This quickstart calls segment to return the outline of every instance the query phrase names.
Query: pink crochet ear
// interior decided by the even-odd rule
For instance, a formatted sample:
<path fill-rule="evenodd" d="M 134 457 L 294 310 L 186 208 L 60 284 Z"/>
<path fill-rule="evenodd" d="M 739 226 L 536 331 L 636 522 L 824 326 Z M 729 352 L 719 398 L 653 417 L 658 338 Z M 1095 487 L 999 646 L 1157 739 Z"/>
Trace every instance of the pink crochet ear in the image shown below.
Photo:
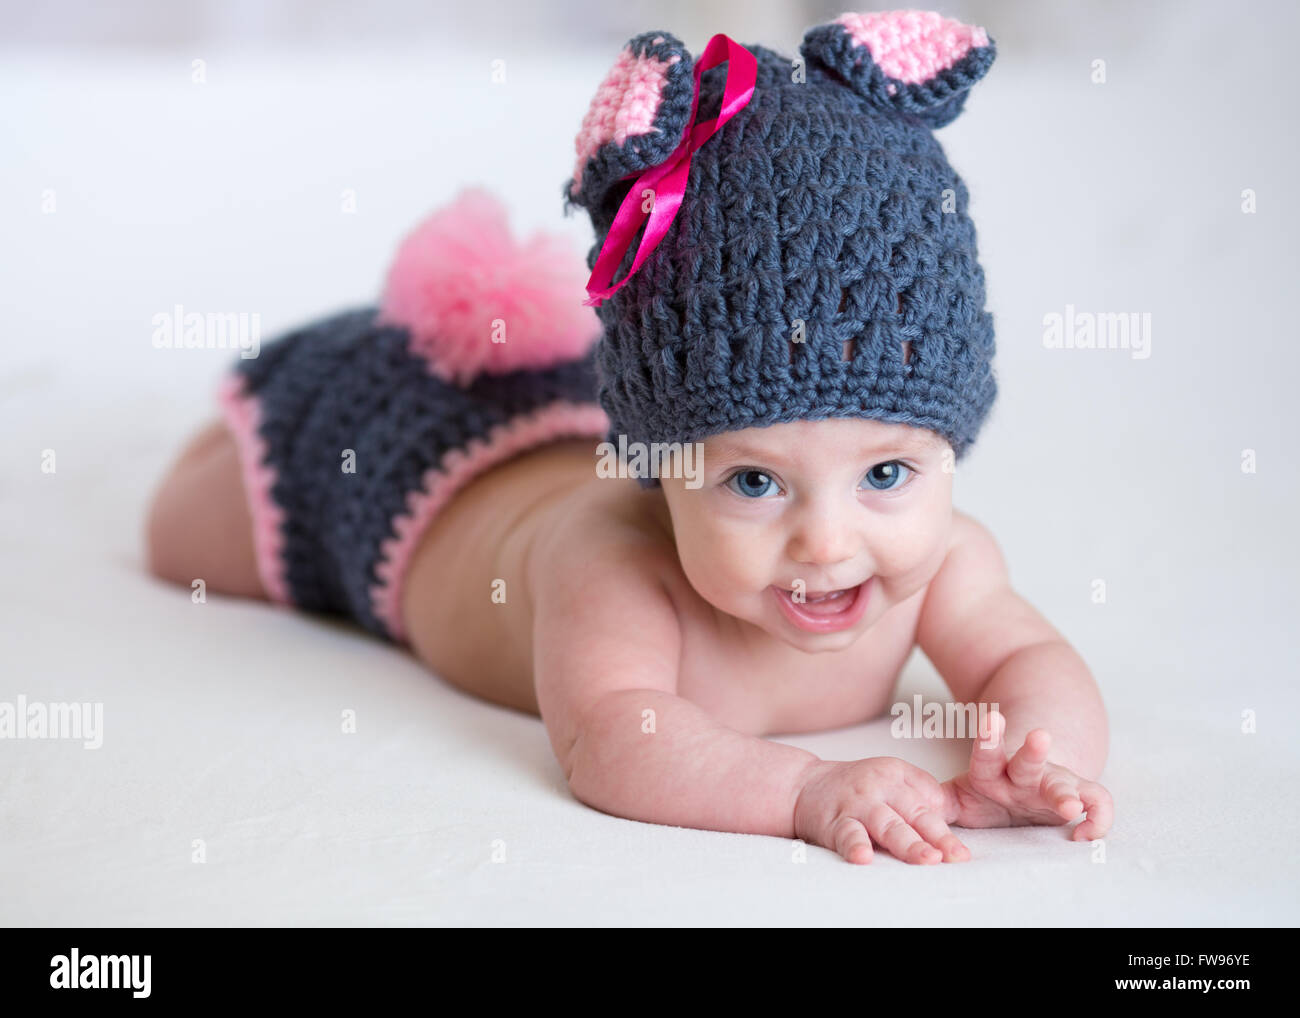
<path fill-rule="evenodd" d="M 691 109 L 694 87 L 693 60 L 684 45 L 668 32 L 648 32 L 634 37 L 626 44 L 598 88 L 575 139 L 575 163 L 572 178 L 565 182 L 565 203 L 592 207 L 613 182 L 664 161 L 680 143 Z"/>
<path fill-rule="evenodd" d="M 908 11 L 845 13 L 835 20 L 844 26 L 856 43 L 867 48 L 875 62 L 885 75 L 905 84 L 924 82 L 953 67 L 972 49 L 989 45 L 986 30 L 946 18 L 935 11 Z"/>
<path fill-rule="evenodd" d="M 879 108 L 916 115 L 934 127 L 942 126 L 958 116 L 971 85 L 986 73 L 996 54 L 995 45 L 983 28 L 967 25 L 932 11 L 907 10 L 882 12 L 844 13 L 832 22 L 807 31 L 800 51 Z"/>
<path fill-rule="evenodd" d="M 510 233 L 505 209 L 492 194 L 480 188 L 466 188 L 449 204 L 431 214 L 403 240 L 388 273 L 377 323 L 401 326 L 409 330 L 411 350 L 426 359 L 432 372 L 462 386 L 480 373 L 497 374 L 528 368 L 541 368 L 584 356 L 599 337 L 600 327 L 594 311 L 580 302 L 589 275 L 579 256 L 562 235 L 537 233 L 526 243 L 518 243 Z"/>

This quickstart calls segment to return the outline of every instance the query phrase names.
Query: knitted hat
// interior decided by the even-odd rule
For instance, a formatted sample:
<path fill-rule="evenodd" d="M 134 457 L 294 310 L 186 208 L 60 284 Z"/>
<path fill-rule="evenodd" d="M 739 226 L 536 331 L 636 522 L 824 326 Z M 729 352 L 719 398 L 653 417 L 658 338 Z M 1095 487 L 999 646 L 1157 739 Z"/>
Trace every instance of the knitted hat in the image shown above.
<path fill-rule="evenodd" d="M 631 38 L 601 85 L 577 135 L 575 173 L 564 182 L 564 209 L 583 207 L 597 234 L 586 263 L 595 270 L 602 250 L 616 284 L 601 290 L 597 271 L 588 287 L 603 329 L 597 352 L 600 403 L 609 416 L 611 443 L 695 442 L 715 433 L 802 419 L 861 417 L 925 427 L 947 438 L 959 458 L 973 441 L 997 393 L 991 363 L 995 343 L 966 189 L 931 132 L 960 114 L 969 89 L 990 68 L 996 49 L 984 31 L 926 11 L 844 14 L 805 33 L 798 59 L 716 35 L 699 61 L 669 32 L 647 32 Z M 689 169 L 677 197 L 662 169 L 685 161 Z"/>

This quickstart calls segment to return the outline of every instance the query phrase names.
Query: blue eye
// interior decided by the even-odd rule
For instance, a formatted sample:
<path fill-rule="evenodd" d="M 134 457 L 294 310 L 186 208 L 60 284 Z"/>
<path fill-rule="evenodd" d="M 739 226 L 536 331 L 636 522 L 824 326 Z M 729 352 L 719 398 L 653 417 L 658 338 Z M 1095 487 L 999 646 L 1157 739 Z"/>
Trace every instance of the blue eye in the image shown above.
<path fill-rule="evenodd" d="M 890 461 L 873 466 L 865 476 L 865 481 L 873 488 L 877 490 L 889 490 L 899 487 L 911 473 L 910 469 L 899 461 Z"/>
<path fill-rule="evenodd" d="M 762 498 L 768 487 L 774 483 L 770 475 L 756 469 L 743 469 L 729 477 L 726 483 L 732 490 L 745 497 L 752 498 Z M 740 482 L 739 487 L 732 482 Z"/>

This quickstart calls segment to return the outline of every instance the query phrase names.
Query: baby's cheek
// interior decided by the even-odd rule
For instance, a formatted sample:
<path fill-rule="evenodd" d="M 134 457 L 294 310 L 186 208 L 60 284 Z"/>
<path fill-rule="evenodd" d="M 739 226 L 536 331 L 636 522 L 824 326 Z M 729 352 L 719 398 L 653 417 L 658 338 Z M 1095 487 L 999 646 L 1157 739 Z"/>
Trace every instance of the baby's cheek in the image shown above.
<path fill-rule="evenodd" d="M 947 545 L 948 531 L 941 518 L 925 518 L 900 529 L 890 539 L 879 543 L 876 555 L 878 566 L 877 572 L 884 577 L 893 579 L 904 585 L 916 586 L 929 580 L 942 563 Z"/>
<path fill-rule="evenodd" d="M 732 584 L 748 585 L 761 577 L 763 586 L 767 583 L 768 566 L 765 560 L 764 550 L 767 546 L 764 538 L 757 534 L 750 534 L 743 529 L 726 532 L 721 531 L 708 536 L 708 547 L 720 573 L 725 573 Z"/>
<path fill-rule="evenodd" d="M 748 590 L 771 583 L 770 566 L 761 552 L 766 546 L 761 535 L 750 533 L 749 528 L 732 527 L 723 528 L 701 528 L 692 535 L 692 582 L 700 589 L 706 589 L 720 596 L 729 591 Z"/>

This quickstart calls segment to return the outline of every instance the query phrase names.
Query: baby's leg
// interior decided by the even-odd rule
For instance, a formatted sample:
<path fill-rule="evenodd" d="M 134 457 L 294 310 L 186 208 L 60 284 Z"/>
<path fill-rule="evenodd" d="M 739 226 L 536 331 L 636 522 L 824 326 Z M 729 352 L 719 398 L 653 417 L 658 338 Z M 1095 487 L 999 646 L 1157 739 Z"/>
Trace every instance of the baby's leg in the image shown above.
<path fill-rule="evenodd" d="M 218 419 L 197 434 L 170 469 L 155 494 L 148 513 L 146 540 L 149 572 L 163 579 L 190 587 L 195 579 L 202 579 L 209 590 L 239 596 L 266 598 L 256 564 L 252 529 L 235 442 L 226 425 Z"/>

